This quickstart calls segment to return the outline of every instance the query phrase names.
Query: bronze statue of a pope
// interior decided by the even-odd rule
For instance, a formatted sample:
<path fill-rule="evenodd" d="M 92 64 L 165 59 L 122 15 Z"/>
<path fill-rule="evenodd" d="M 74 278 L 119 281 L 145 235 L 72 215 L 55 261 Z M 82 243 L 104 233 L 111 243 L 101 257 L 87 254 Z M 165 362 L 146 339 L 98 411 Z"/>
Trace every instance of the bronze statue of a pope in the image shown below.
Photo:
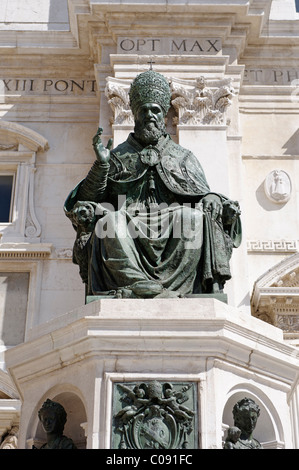
<path fill-rule="evenodd" d="M 171 94 L 169 83 L 164 76 L 151 69 L 135 77 L 129 92 L 130 104 L 135 123 L 134 130 L 125 141 L 113 149 L 111 139 L 105 148 L 102 142 L 100 127 L 93 140 L 96 159 L 88 174 L 69 195 L 65 203 L 65 211 L 77 233 L 73 251 L 73 260 L 79 267 L 81 277 L 86 286 L 86 294 L 93 296 L 107 296 L 128 298 L 183 297 L 195 294 L 207 294 L 223 292 L 224 283 L 231 278 L 229 263 L 233 247 L 237 247 L 241 240 L 240 212 L 238 203 L 211 190 L 206 180 L 204 172 L 197 158 L 188 150 L 175 143 L 166 132 L 165 119 L 170 106 Z"/>

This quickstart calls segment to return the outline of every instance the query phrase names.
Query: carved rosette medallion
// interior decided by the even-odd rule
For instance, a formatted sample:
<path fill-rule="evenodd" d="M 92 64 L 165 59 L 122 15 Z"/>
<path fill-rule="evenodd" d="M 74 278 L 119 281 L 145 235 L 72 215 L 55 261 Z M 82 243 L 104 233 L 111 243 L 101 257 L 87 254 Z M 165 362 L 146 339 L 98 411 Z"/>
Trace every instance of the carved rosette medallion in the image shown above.
<path fill-rule="evenodd" d="M 113 409 L 112 448 L 131 449 L 180 449 L 197 447 L 196 430 L 196 399 L 195 394 L 196 388 L 193 383 L 164 383 L 156 381 L 129 384 L 118 383 L 114 384 Z"/>

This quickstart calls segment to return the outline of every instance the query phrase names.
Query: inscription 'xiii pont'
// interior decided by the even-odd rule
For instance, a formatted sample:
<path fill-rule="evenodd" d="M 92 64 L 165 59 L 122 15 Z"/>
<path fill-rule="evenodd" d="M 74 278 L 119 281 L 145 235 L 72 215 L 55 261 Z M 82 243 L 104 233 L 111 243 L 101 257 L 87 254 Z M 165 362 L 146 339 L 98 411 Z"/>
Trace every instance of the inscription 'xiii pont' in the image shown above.
<path fill-rule="evenodd" d="M 120 37 L 118 40 L 117 54 L 129 53 L 138 54 L 186 54 L 193 55 L 212 54 L 216 54 L 220 52 L 222 48 L 221 40 L 218 38 L 185 38 L 181 37 L 177 38 L 145 37 L 141 38 L 135 37 Z"/>

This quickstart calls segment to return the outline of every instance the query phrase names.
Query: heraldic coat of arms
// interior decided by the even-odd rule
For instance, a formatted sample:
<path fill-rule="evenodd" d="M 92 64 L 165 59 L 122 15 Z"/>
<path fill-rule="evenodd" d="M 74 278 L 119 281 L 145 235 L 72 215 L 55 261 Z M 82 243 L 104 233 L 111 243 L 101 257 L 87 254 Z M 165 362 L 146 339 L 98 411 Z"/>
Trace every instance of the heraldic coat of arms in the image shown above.
<path fill-rule="evenodd" d="M 179 384 L 163 383 L 156 381 L 145 383 L 126 384 L 120 383 L 115 384 L 118 391 L 114 394 L 118 397 L 114 402 L 114 410 L 113 437 L 112 442 L 113 448 L 130 449 L 174 449 L 195 448 L 195 436 L 194 429 L 196 414 L 194 408 L 195 401 L 194 396 L 194 383 Z M 192 402 L 192 408 L 186 406 L 186 402 Z M 120 402 L 122 407 L 119 409 Z"/>

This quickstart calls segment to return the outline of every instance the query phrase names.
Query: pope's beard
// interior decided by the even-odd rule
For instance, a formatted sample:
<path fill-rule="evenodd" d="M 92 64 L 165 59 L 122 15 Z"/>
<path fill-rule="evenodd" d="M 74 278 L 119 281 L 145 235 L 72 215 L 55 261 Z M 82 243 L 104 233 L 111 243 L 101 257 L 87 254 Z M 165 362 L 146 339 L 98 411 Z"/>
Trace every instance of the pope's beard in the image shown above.
<path fill-rule="evenodd" d="M 154 121 L 149 121 L 145 123 L 141 123 L 137 121 L 135 124 L 134 131 L 135 138 L 144 145 L 155 145 L 158 141 L 161 136 L 165 135 L 166 131 L 165 125 L 164 121 L 160 122 Z"/>

